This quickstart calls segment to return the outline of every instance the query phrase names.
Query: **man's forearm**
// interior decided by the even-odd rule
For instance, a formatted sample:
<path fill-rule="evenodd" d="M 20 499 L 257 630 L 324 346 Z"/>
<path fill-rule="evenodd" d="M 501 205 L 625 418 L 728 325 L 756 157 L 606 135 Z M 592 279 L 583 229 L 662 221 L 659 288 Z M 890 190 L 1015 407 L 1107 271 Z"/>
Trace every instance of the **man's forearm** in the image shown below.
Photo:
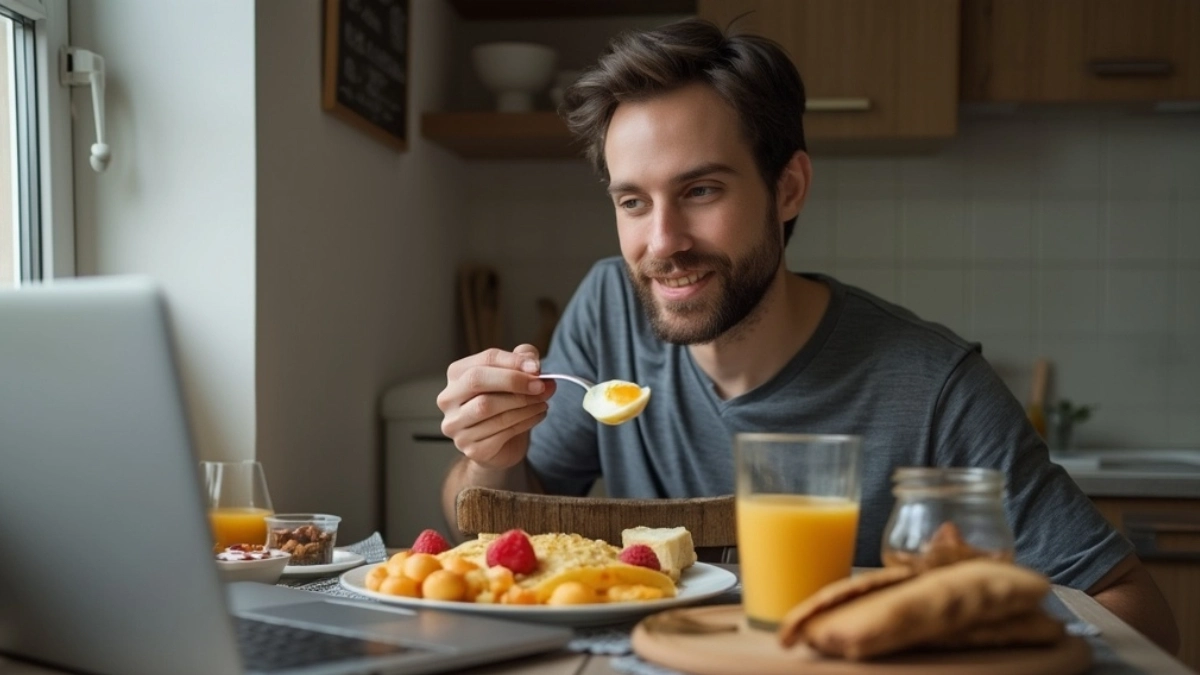
<path fill-rule="evenodd" d="M 1171 609 L 1147 570 L 1135 556 L 1131 555 L 1089 591 L 1096 601 L 1131 626 L 1169 653 L 1176 654 L 1179 647 L 1179 633 Z"/>
<path fill-rule="evenodd" d="M 523 460 L 518 464 L 506 470 L 488 469 L 463 456 L 449 471 L 444 482 L 442 494 L 444 514 L 455 538 L 461 540 L 463 536 L 457 525 L 457 514 L 456 503 L 459 492 L 466 487 L 475 486 L 522 492 L 542 493 L 543 489 L 528 463 Z"/>

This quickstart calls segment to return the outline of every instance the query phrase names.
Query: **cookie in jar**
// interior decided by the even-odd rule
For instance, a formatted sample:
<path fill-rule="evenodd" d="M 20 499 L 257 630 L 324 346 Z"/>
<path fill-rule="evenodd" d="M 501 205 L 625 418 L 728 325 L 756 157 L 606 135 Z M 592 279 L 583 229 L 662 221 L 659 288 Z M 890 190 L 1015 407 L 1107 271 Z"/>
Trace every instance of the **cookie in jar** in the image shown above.
<path fill-rule="evenodd" d="M 893 491 L 896 501 L 884 532 L 881 553 L 884 566 L 905 566 L 922 571 L 973 558 L 988 558 L 1012 562 L 1014 555 L 1014 538 L 1004 510 L 1004 474 L 993 469 L 973 468 L 904 467 L 893 472 Z"/>

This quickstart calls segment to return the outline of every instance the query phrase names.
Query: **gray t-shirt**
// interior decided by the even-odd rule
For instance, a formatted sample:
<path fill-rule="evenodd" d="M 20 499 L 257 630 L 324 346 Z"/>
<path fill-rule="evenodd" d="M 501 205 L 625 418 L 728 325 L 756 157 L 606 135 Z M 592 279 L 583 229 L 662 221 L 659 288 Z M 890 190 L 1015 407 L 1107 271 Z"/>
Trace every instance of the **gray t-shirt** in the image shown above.
<path fill-rule="evenodd" d="M 1086 590 L 1133 549 L 1103 518 L 1060 466 L 1051 463 L 1045 446 L 1026 419 L 1022 407 L 984 359 L 977 344 L 968 343 L 943 326 L 923 321 L 907 310 L 825 276 L 809 276 L 830 286 L 831 302 L 814 335 L 779 373 L 754 390 L 723 401 L 687 349 L 656 338 L 627 278 L 621 258 L 609 258 L 595 264 L 566 308 L 542 365 L 543 371 L 572 373 L 594 381 L 629 380 L 651 388 L 652 398 L 642 415 L 618 427 L 601 425 L 581 408 L 583 389 L 560 384 L 546 419 L 534 429 L 528 460 L 549 493 L 583 495 L 601 475 L 610 496 L 636 498 L 715 496 L 734 492 L 732 446 L 736 432 L 856 433 L 864 438 L 863 493 L 855 565 L 880 566 L 880 542 L 893 502 L 891 478 L 894 468 L 906 466 L 993 467 L 1006 474 L 1008 520 L 1016 534 L 1017 561 L 1047 574 L 1056 583 Z"/>

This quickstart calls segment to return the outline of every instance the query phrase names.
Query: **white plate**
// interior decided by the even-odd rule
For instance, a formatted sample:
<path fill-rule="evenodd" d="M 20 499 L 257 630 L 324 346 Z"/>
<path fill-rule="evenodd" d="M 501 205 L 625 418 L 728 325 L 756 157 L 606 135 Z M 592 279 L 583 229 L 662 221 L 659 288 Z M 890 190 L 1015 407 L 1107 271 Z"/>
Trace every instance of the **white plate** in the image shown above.
<path fill-rule="evenodd" d="M 332 562 L 327 564 L 311 565 L 289 565 L 284 568 L 282 576 L 287 577 L 309 577 L 326 575 L 347 570 L 359 566 L 365 562 L 364 556 L 350 551 L 335 549 Z"/>
<path fill-rule="evenodd" d="M 511 605 L 427 600 L 385 594 L 365 589 L 365 579 L 370 570 L 382 563 L 354 569 L 342 575 L 340 583 L 343 588 L 379 601 L 416 608 L 432 608 L 538 622 L 546 622 L 572 626 L 593 626 L 631 621 L 642 616 L 669 608 L 694 603 L 723 593 L 736 585 L 737 577 L 727 570 L 704 563 L 696 563 L 682 574 L 676 597 L 657 600 L 563 606 L 531 605 Z"/>

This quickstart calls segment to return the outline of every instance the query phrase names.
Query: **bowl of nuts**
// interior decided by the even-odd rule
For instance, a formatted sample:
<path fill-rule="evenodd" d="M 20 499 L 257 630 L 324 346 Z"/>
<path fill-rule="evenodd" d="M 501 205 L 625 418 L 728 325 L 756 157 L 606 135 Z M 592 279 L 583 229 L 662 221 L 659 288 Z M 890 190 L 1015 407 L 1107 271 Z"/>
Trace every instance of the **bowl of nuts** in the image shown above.
<path fill-rule="evenodd" d="M 334 549 L 340 517 L 326 514 L 296 514 L 278 514 L 266 517 L 267 530 L 267 546 L 272 549 L 277 549 L 290 555 L 289 566 L 323 565 L 333 563 Z"/>
<path fill-rule="evenodd" d="M 273 584 L 278 581 L 284 569 L 289 563 L 290 555 L 280 550 L 273 550 L 262 545 L 248 544 L 234 544 L 219 551 L 215 555 L 220 578 L 225 582 L 250 581 L 268 584 Z"/>

